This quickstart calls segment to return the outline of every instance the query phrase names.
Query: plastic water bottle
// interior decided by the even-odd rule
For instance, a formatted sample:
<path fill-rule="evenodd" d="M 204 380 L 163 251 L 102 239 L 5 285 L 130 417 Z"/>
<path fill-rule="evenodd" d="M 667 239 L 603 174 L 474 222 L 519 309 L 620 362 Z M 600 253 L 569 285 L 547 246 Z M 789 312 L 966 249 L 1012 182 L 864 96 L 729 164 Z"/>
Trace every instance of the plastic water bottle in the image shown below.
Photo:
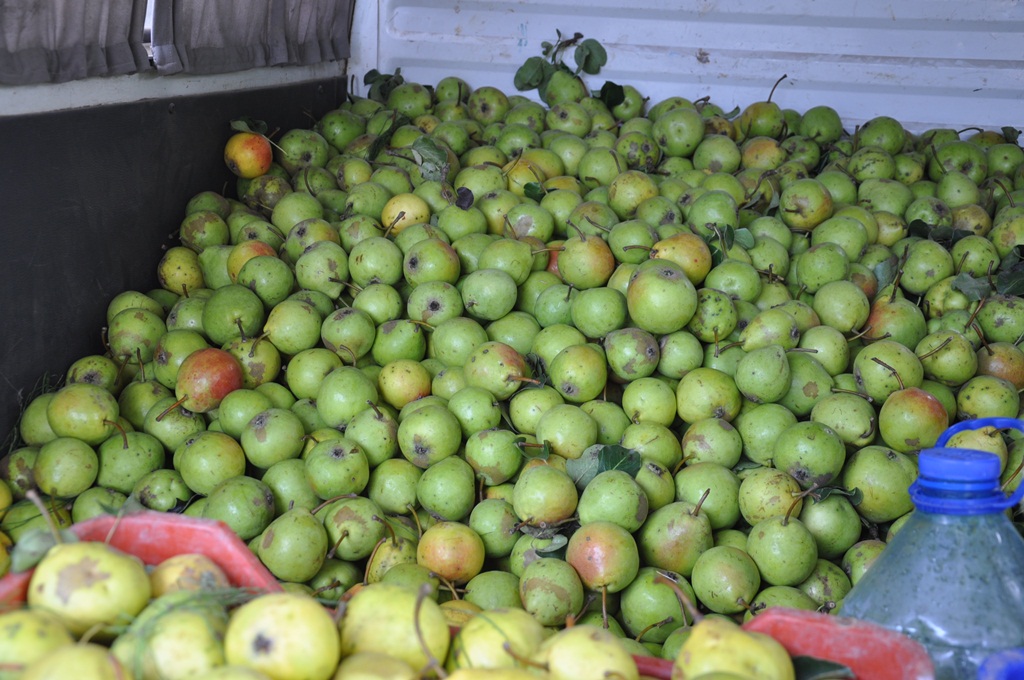
<path fill-rule="evenodd" d="M 1016 505 L 1024 495 L 1024 484 L 1009 498 L 1000 488 L 1000 465 L 998 457 L 988 452 L 943 447 L 954 433 L 991 425 L 999 429 L 1011 428 L 1024 431 L 1024 421 L 1007 418 L 986 418 L 961 422 L 945 431 L 934 447 L 919 453 L 919 478 L 909 487 L 915 510 L 882 553 L 846 597 L 839 612 L 843 616 L 872 621 L 918 640 L 928 651 L 935 665 L 937 680 L 964 680 L 976 678 L 984 659 L 1003 650 L 1024 647 L 1024 541 L 1007 516 L 1006 509 Z"/>

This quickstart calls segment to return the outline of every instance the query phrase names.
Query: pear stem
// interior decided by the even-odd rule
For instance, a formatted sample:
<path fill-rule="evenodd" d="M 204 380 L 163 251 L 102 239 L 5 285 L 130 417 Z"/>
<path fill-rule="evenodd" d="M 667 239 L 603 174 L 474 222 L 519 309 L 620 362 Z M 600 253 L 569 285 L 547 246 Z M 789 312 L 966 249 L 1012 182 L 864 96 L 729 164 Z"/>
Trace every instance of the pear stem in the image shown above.
<path fill-rule="evenodd" d="M 699 513 L 703 504 L 710 495 L 710 488 L 705 489 L 702 495 L 691 512 L 689 514 L 696 517 Z"/>
<path fill-rule="evenodd" d="M 641 642 L 644 635 L 650 631 L 668 624 L 674 622 L 674 617 L 670 616 L 658 621 L 650 624 L 641 630 L 639 634 L 634 638 L 636 642 Z"/>
<path fill-rule="evenodd" d="M 936 347 L 930 350 L 924 354 L 918 356 L 918 359 L 922 361 L 927 358 L 937 353 L 945 347 L 952 341 L 952 336 L 948 337 Z"/>
<path fill-rule="evenodd" d="M 898 372 L 894 368 L 877 357 L 872 357 L 872 361 L 877 364 L 882 366 L 888 370 L 896 379 L 899 385 L 899 389 L 906 389 L 903 382 Z"/>
<path fill-rule="evenodd" d="M 547 669 L 547 665 L 543 664 L 521 654 L 513 648 L 510 642 L 506 641 L 502 643 L 502 649 L 514 659 L 518 663 L 525 666 L 546 671 Z"/>
<path fill-rule="evenodd" d="M 57 545 L 63 543 L 63 540 L 49 510 L 43 502 L 35 489 L 31 489 L 26 492 L 26 498 L 32 502 L 40 511 Z"/>
<path fill-rule="evenodd" d="M 335 555 L 338 548 L 343 540 L 349 536 L 349 531 L 346 529 L 342 531 L 342 532 L 337 542 L 331 547 L 330 551 L 326 555 L 328 559 L 332 559 Z"/>
<path fill-rule="evenodd" d="M 663 585 L 667 586 L 672 589 L 684 613 L 689 613 L 691 621 L 695 623 L 701 620 L 703 616 L 695 605 L 681 588 L 677 582 L 662 571 L 660 569 L 653 581 L 654 584 Z"/>
<path fill-rule="evenodd" d="M 775 83 L 772 88 L 769 94 L 767 101 L 770 103 L 776 89 L 781 82 L 788 78 L 788 74 L 783 74 Z"/>
<path fill-rule="evenodd" d="M 176 408 L 182 405 L 187 399 L 189 395 L 185 395 L 177 400 L 166 408 L 166 409 L 156 416 L 155 420 L 159 422 L 167 415 Z"/>
<path fill-rule="evenodd" d="M 417 528 L 418 537 L 422 538 L 424 531 L 421 522 L 413 504 L 407 504 L 407 508 L 411 510 L 411 516 Z"/>
<path fill-rule="evenodd" d="M 428 668 L 433 670 L 442 679 L 449 677 L 447 673 L 426 643 L 420 624 L 420 615 L 423 602 L 430 594 L 431 588 L 429 584 L 425 583 L 420 586 L 418 591 L 414 611 L 414 626 L 419 643 L 428 660 Z"/>

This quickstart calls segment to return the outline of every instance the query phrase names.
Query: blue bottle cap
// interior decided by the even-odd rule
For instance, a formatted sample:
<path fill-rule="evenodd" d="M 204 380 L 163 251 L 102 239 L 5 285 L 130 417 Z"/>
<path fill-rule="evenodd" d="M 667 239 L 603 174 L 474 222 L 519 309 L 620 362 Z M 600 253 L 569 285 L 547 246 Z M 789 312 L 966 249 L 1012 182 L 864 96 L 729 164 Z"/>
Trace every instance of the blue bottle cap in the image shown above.
<path fill-rule="evenodd" d="M 975 489 L 979 483 L 997 484 L 1000 476 L 1000 460 L 994 453 L 970 449 L 952 448 L 933 448 L 921 450 L 918 461 L 920 475 L 930 481 L 950 483 L 962 483 Z"/>
<path fill-rule="evenodd" d="M 961 515 L 996 513 L 1019 503 L 1024 497 L 1024 484 L 1018 486 L 1013 495 L 1008 497 L 1000 486 L 1000 459 L 994 453 L 978 450 L 946 447 L 947 442 L 958 432 L 990 426 L 999 429 L 1014 429 L 1024 432 L 1024 421 L 1008 418 L 982 418 L 958 423 L 947 429 L 938 439 L 935 447 L 922 450 L 918 457 L 918 477 L 908 490 L 917 509 L 927 512 Z"/>

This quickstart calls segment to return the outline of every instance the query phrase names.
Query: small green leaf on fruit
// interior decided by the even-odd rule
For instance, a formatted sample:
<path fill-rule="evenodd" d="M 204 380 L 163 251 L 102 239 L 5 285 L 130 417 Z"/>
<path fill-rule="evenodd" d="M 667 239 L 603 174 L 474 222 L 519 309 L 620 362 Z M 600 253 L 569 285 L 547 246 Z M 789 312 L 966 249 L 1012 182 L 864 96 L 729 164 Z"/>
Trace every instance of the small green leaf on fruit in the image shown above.
<path fill-rule="evenodd" d="M 809 656 L 798 655 L 792 657 L 796 680 L 856 680 L 857 677 L 849 667 L 833 661 Z"/>
<path fill-rule="evenodd" d="M 420 166 L 421 174 L 426 181 L 443 181 L 446 177 L 449 169 L 448 156 L 446 152 L 436 144 L 434 140 L 422 135 L 415 140 L 411 147 L 414 154 L 418 156 L 417 161 Z"/>
<path fill-rule="evenodd" d="M 723 252 L 717 245 L 709 244 L 709 249 L 711 253 L 712 261 L 712 265 L 715 266 L 719 265 L 725 258 Z"/>
<path fill-rule="evenodd" d="M 525 184 L 523 188 L 525 197 L 526 197 L 532 200 L 539 201 L 543 198 L 546 193 L 542 185 L 538 182 L 530 182 Z"/>
<path fill-rule="evenodd" d="M 541 57 L 534 56 L 528 58 L 524 63 L 515 73 L 513 83 L 517 90 L 524 91 L 538 88 L 544 82 L 549 72 L 550 64 Z"/>
<path fill-rule="evenodd" d="M 927 223 L 924 220 L 916 219 L 911 221 L 908 227 L 908 235 L 926 239 L 930 238 L 934 226 Z"/>
<path fill-rule="evenodd" d="M 58 539 L 47 529 L 35 529 L 25 533 L 14 546 L 10 556 L 10 569 L 12 573 L 19 573 L 31 570 L 41 562 L 52 547 L 58 544 Z M 65 529 L 59 532 L 60 542 L 65 543 L 78 542 L 78 536 L 69 530 Z"/>
<path fill-rule="evenodd" d="M 600 453 L 603 447 L 595 444 L 585 449 L 579 458 L 566 460 L 566 472 L 573 481 L 578 490 L 582 490 L 599 472 L 599 464 Z"/>
<path fill-rule="evenodd" d="M 599 97 L 604 104 L 610 109 L 617 106 L 625 101 L 625 91 L 623 87 L 611 81 L 607 81 L 601 86 Z"/>
<path fill-rule="evenodd" d="M 246 132 L 265 135 L 268 129 L 266 122 L 261 120 L 255 119 L 248 117 L 242 117 L 231 121 L 230 125 L 233 130 L 240 132 Z"/>
<path fill-rule="evenodd" d="M 642 457 L 637 451 L 617 445 L 606 445 L 601 448 L 598 455 L 598 473 L 613 470 L 622 470 L 634 478 L 642 466 Z"/>
<path fill-rule="evenodd" d="M 731 468 L 733 472 L 738 473 L 745 471 L 762 467 L 760 463 L 744 458 L 742 458 L 736 465 Z"/>
<path fill-rule="evenodd" d="M 755 239 L 753 234 L 747 228 L 743 228 L 736 230 L 734 236 L 736 244 L 745 249 L 753 248 L 755 244 Z"/>
<path fill-rule="evenodd" d="M 393 89 L 404 82 L 404 78 L 400 74 L 400 69 L 396 69 L 395 74 L 384 74 L 374 69 L 368 72 L 364 77 L 364 85 L 369 85 L 368 98 L 380 102 L 385 102 Z"/>
<path fill-rule="evenodd" d="M 975 278 L 964 272 L 956 276 L 951 285 L 952 288 L 962 293 L 971 301 L 978 301 L 988 296 L 992 290 L 988 280 Z"/>
<path fill-rule="evenodd" d="M 736 117 L 741 113 L 741 109 L 738 105 L 732 110 L 722 114 L 722 118 L 723 117 L 730 121 Z"/>
<path fill-rule="evenodd" d="M 569 538 L 562 534 L 556 534 L 550 537 L 551 543 L 545 546 L 535 548 L 538 553 L 550 553 L 559 551 L 567 545 Z"/>
<path fill-rule="evenodd" d="M 1001 270 L 995 278 L 995 286 L 998 293 L 1006 295 L 1024 296 L 1024 263 L 1019 263 L 1009 269 Z"/>
<path fill-rule="evenodd" d="M 807 494 L 815 503 L 820 502 L 833 495 L 846 497 L 852 505 L 857 505 L 861 502 L 863 495 L 859 488 L 855 488 L 848 490 L 842 487 L 836 486 L 823 486 L 807 492 Z"/>
<path fill-rule="evenodd" d="M 1024 261 L 1024 245 L 1018 245 L 1011 249 L 1001 261 L 998 270 L 999 272 L 1015 269 L 1017 265 Z"/>
<path fill-rule="evenodd" d="M 603 46 L 597 41 L 593 39 L 584 39 L 576 48 L 574 52 L 574 59 L 579 70 L 591 75 L 597 74 L 600 70 L 607 62 L 607 53 Z"/>
<path fill-rule="evenodd" d="M 883 260 L 874 266 L 873 271 L 876 277 L 880 289 L 890 284 L 894 281 L 898 271 L 898 263 L 895 257 Z"/>
<path fill-rule="evenodd" d="M 1018 139 L 1022 133 L 1022 130 L 1009 126 L 1005 126 L 1001 128 L 1002 134 L 1008 143 L 1016 143 Z"/>
<path fill-rule="evenodd" d="M 551 452 L 550 443 L 546 440 L 540 443 L 527 442 L 526 437 L 520 436 L 514 440 L 516 445 L 520 450 L 525 458 L 530 459 L 536 459 L 547 460 L 550 456 Z"/>

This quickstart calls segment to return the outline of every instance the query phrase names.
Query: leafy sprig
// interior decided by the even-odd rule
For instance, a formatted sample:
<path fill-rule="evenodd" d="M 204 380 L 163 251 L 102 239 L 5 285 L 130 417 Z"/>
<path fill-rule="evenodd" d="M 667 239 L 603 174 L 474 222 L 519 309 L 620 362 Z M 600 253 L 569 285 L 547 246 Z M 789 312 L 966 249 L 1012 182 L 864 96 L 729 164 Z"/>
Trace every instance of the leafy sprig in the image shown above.
<path fill-rule="evenodd" d="M 608 59 L 607 50 L 594 38 L 585 38 L 581 32 L 575 32 L 570 36 L 563 36 L 560 30 L 556 30 L 557 39 L 554 43 L 546 41 L 542 42 L 542 56 L 534 56 L 527 58 L 514 75 L 513 83 L 517 90 L 524 91 L 537 89 L 543 99 L 552 76 L 559 71 L 578 77 L 582 74 L 597 75 Z M 600 98 L 607 106 L 613 107 L 624 101 L 625 96 L 624 89 L 615 83 L 606 82 L 600 91 Z M 571 48 L 573 66 L 566 63 L 565 58 Z"/>

